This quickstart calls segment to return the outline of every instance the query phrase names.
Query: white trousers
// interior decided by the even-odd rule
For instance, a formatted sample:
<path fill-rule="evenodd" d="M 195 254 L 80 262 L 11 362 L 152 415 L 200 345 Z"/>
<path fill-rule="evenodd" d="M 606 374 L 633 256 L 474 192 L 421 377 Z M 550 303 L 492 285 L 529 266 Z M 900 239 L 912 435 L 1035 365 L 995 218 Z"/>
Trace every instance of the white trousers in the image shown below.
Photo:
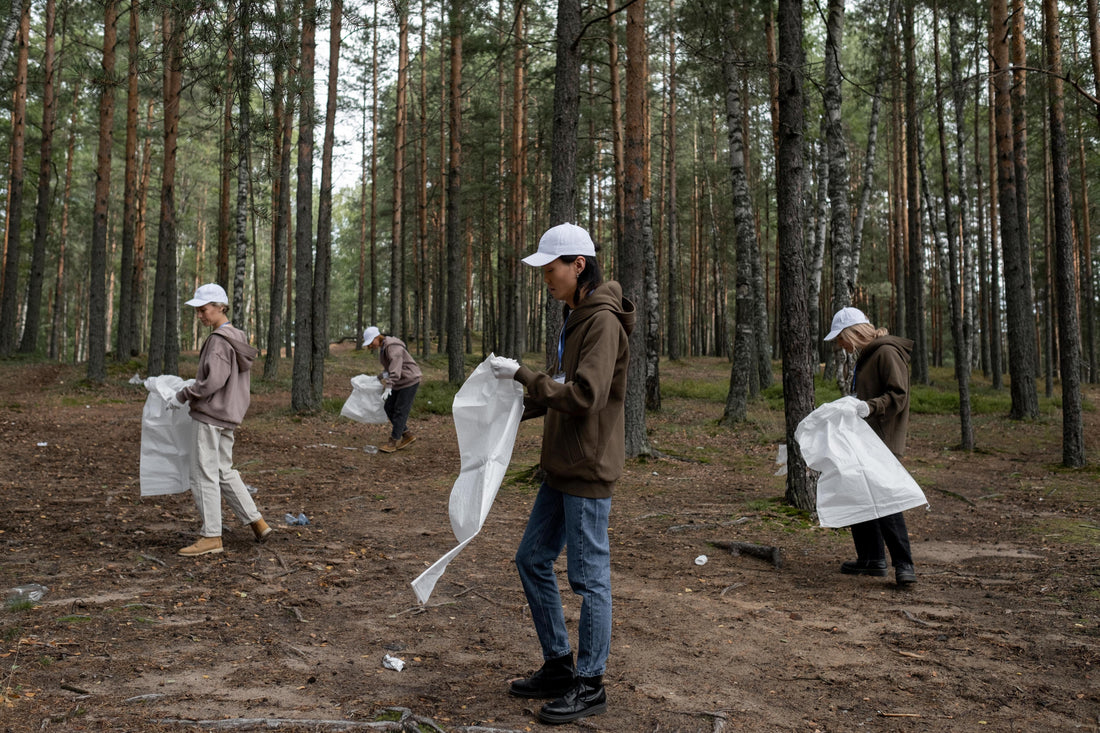
<path fill-rule="evenodd" d="M 232 450 L 235 438 L 233 429 L 214 426 L 198 421 L 192 421 L 193 446 L 190 477 L 190 488 L 203 523 L 201 533 L 202 537 L 220 537 L 222 533 L 222 519 L 221 498 L 223 495 L 230 507 L 243 524 L 250 524 L 261 516 L 238 472 L 232 468 Z"/>

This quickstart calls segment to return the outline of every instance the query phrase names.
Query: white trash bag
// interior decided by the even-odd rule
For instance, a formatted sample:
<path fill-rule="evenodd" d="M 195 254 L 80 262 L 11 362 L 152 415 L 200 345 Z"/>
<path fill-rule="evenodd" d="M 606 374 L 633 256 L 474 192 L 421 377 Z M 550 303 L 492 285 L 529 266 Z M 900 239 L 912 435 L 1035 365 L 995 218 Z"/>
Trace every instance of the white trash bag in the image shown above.
<path fill-rule="evenodd" d="M 390 392 L 377 377 L 361 374 L 351 379 L 353 392 L 345 402 L 340 415 L 359 422 L 370 424 L 384 424 L 389 422 L 384 409 L 384 402 Z"/>
<path fill-rule="evenodd" d="M 928 503 L 925 495 L 913 478 L 865 420 L 857 415 L 856 408 L 860 401 L 856 397 L 848 396 L 821 406 L 805 417 L 796 428 L 795 436 L 806 464 L 820 473 L 817 484 L 817 511 L 821 527 L 842 527 L 887 516 Z"/>
<path fill-rule="evenodd" d="M 452 407 L 461 460 L 461 471 L 453 486 L 449 500 L 449 515 L 453 531 L 459 544 L 410 583 L 420 603 L 426 603 L 447 565 L 480 531 L 487 517 L 508 467 L 523 410 L 523 387 L 513 379 L 499 379 L 493 374 L 487 357 L 473 372 L 455 396 Z"/>
<path fill-rule="evenodd" d="M 192 448 L 192 422 L 187 405 L 177 410 L 170 409 L 168 405 L 178 391 L 195 382 L 173 375 L 161 375 L 147 378 L 143 383 L 149 392 L 143 409 L 142 422 L 139 475 L 141 496 L 150 496 L 181 493 L 189 490 L 190 463 Z"/>

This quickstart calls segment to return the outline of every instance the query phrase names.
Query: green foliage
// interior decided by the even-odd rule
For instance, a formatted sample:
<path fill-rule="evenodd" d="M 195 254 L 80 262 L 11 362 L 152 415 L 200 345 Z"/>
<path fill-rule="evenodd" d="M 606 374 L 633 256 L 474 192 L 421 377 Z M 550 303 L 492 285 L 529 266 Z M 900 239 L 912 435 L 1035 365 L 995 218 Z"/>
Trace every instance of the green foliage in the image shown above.
<path fill-rule="evenodd" d="M 729 391 L 728 383 L 722 382 L 702 381 L 693 379 L 673 380 L 666 379 L 661 382 L 661 391 L 662 397 L 677 397 L 691 399 L 702 399 L 716 402 L 725 403 Z"/>
<path fill-rule="evenodd" d="M 442 415 L 450 415 L 454 397 L 460 387 L 445 380 L 423 380 L 414 401 L 412 415 L 419 416 L 427 414 Z"/>

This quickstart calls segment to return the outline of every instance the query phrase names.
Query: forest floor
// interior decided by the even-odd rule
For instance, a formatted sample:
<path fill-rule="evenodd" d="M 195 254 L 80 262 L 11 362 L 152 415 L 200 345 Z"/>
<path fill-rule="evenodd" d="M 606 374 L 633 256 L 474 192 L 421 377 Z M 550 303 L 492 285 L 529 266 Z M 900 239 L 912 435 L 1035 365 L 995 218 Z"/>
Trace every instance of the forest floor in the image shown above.
<path fill-rule="evenodd" d="M 179 731 L 196 729 L 538 731 L 537 702 L 506 695 L 508 681 L 541 665 L 539 649 L 512 560 L 534 495 L 541 420 L 522 424 L 508 477 L 480 535 L 451 563 L 426 606 L 420 607 L 408 583 L 454 545 L 446 503 L 460 464 L 453 422 L 437 402 L 448 399 L 443 358 L 429 359 L 411 426 L 419 440 L 392 456 L 362 450 L 385 441 L 386 427 L 355 424 L 337 415 L 354 373 L 377 371 L 376 357 L 342 344 L 326 367 L 326 409 L 308 418 L 291 414 L 288 383 L 255 383 L 252 407 L 237 435 L 235 461 L 275 533 L 262 546 L 226 512 L 225 554 L 187 559 L 175 553 L 197 535 L 198 520 L 189 494 L 140 498 L 138 472 L 143 387 L 127 383 L 136 366 L 115 367 L 106 386 L 88 386 L 82 368 L 15 361 L 0 363 L 0 592 L 35 583 L 49 588 L 39 603 L 0 606 L 0 731 Z M 1100 725 L 1100 389 L 1087 388 L 1087 469 L 1061 469 L 1061 419 L 1055 402 L 1044 399 L 1041 419 L 1012 423 L 1003 408 L 974 415 L 977 452 L 959 453 L 957 416 L 914 411 L 906 466 L 928 494 L 930 507 L 906 513 L 920 582 L 902 590 L 889 578 L 843 577 L 838 564 L 854 556 L 848 531 L 822 528 L 781 501 L 785 479 L 773 475 L 783 416 L 775 400 L 754 402 L 748 422 L 735 429 L 719 427 L 729 366 L 718 358 L 661 364 L 667 394 L 661 412 L 648 415 L 649 439 L 667 458 L 628 461 L 611 515 L 614 628 L 607 675 L 608 712 L 563 728 L 624 733 L 743 731 L 1096 731 Z M 715 547 L 723 540 L 781 547 L 782 566 Z M 566 617 L 575 625 L 579 604 L 566 589 Z M 405 660 L 403 672 L 382 666 L 386 654 Z M 309 526 L 288 526 L 283 517 L 306 513 Z M 946 369 L 931 392 L 951 393 Z M 180 372 L 193 377 L 195 354 L 188 354 Z"/>

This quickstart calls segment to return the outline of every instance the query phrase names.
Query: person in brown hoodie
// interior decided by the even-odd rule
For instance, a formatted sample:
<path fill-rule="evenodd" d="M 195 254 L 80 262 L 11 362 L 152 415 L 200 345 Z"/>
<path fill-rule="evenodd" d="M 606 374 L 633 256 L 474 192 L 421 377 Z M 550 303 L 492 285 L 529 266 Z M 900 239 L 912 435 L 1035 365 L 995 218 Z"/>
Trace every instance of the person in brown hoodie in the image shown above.
<path fill-rule="evenodd" d="M 857 308 L 847 307 L 837 312 L 825 341 L 836 341 L 837 347 L 856 355 L 851 393 L 862 401 L 856 411 L 899 459 L 905 452 L 909 414 L 909 363 L 914 341 L 889 335 L 886 329 L 873 326 L 865 314 Z M 882 577 L 888 574 L 885 550 L 889 548 L 897 584 L 903 586 L 915 583 L 916 577 L 904 515 L 899 513 L 852 525 L 851 530 L 857 554 L 857 560 L 842 562 L 841 573 Z"/>
<path fill-rule="evenodd" d="M 203 324 L 213 329 L 201 347 L 196 378 L 193 383 L 176 394 L 170 407 L 177 410 L 189 402 L 192 421 L 192 448 L 190 472 L 190 489 L 203 522 L 198 541 L 178 551 L 180 555 L 191 556 L 223 552 L 221 498 L 224 497 L 241 522 L 250 526 L 257 541 L 264 541 L 272 531 L 263 519 L 239 474 L 233 467 L 232 451 L 235 438 L 234 430 L 242 421 L 250 402 L 250 369 L 259 351 L 247 342 L 247 336 L 228 321 L 228 299 L 224 289 L 217 284 L 209 283 L 199 287 L 186 305 L 195 307 L 197 316 Z"/>
<path fill-rule="evenodd" d="M 625 458 L 624 410 L 629 354 L 628 338 L 635 321 L 635 309 L 617 282 L 603 282 L 592 240 L 584 228 L 564 223 L 545 232 L 536 252 L 522 261 L 541 270 L 551 296 L 564 304 L 564 323 L 558 338 L 557 362 L 549 372 L 536 372 L 505 357 L 492 357 L 489 363 L 497 377 L 517 379 L 525 388 L 525 418 L 545 415 L 540 463 L 545 477 L 537 495 L 515 558 L 545 662 L 532 676 L 511 682 L 510 694 L 527 698 L 552 698 L 537 713 L 542 723 L 559 724 L 606 711 L 607 699 L 602 680 L 609 652 L 612 622 L 608 525 L 612 491 L 621 475 Z M 582 598 L 575 667 L 553 564 L 566 546 L 568 579 L 572 591 Z"/>

